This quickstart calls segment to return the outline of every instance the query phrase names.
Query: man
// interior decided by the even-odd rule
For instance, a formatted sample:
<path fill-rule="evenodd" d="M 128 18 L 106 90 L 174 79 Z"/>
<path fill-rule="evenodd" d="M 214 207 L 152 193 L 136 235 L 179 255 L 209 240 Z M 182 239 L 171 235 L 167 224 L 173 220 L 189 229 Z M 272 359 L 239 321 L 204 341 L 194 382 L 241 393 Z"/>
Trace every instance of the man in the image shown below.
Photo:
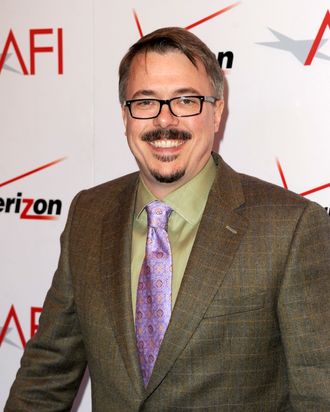
<path fill-rule="evenodd" d="M 45 303 L 38 332 L 28 345 L 4 411 L 64 411 L 70 408 L 87 364 L 91 375 L 93 411 L 299 411 L 330 411 L 329 341 L 330 261 L 329 245 L 330 221 L 322 208 L 292 193 L 252 177 L 236 173 L 216 154 L 211 155 L 214 135 L 218 129 L 224 102 L 222 96 L 223 80 L 216 59 L 204 43 L 187 31 L 177 28 L 166 28 L 151 33 L 132 46 L 121 62 L 119 90 L 128 144 L 137 161 L 140 171 L 80 193 L 73 202 L 63 236 L 60 263 Z"/>

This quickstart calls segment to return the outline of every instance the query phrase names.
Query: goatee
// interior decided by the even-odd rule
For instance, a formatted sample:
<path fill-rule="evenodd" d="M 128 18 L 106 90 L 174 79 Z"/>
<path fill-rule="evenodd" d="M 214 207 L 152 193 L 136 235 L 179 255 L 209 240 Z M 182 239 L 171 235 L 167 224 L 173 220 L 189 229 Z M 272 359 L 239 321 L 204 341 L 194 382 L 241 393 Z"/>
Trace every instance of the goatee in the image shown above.
<path fill-rule="evenodd" d="M 162 183 L 172 183 L 177 181 L 181 179 L 185 174 L 185 170 L 184 169 L 182 170 L 178 170 L 168 175 L 164 175 L 155 170 L 150 170 L 151 175 L 159 182 Z"/>

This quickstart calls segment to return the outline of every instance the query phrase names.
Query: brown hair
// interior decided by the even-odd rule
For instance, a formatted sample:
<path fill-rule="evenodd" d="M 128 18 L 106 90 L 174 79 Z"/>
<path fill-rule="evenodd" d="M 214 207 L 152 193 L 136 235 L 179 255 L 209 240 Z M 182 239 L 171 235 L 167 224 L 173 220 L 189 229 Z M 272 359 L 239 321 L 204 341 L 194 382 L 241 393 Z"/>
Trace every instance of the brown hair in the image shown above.
<path fill-rule="evenodd" d="M 122 60 L 119 67 L 119 98 L 121 105 L 125 99 L 127 83 L 132 62 L 135 56 L 142 53 L 155 52 L 163 54 L 171 50 L 177 50 L 185 55 L 191 61 L 193 65 L 197 67 L 197 61 L 202 63 L 207 73 L 214 91 L 215 97 L 221 99 L 223 98 L 223 74 L 214 54 L 211 51 L 198 37 L 185 29 L 176 27 L 169 27 L 159 29 L 143 37 L 129 48 Z"/>

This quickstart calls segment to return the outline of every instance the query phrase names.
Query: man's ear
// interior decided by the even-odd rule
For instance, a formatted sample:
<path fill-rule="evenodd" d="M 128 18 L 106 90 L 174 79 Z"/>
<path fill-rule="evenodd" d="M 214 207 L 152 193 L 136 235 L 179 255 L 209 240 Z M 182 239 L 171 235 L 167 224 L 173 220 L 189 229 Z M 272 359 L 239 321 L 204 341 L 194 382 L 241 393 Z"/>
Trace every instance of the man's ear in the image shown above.
<path fill-rule="evenodd" d="M 121 109 L 123 122 L 125 130 L 125 136 L 127 136 L 127 131 L 128 115 L 129 117 L 128 112 L 128 111 L 122 104 Z"/>
<path fill-rule="evenodd" d="M 126 130 L 127 126 L 127 112 L 126 108 L 122 105 L 121 107 L 122 117 L 125 128 Z"/>
<path fill-rule="evenodd" d="M 221 119 L 224 107 L 224 100 L 217 100 L 214 104 L 214 129 L 215 133 L 219 130 Z"/>

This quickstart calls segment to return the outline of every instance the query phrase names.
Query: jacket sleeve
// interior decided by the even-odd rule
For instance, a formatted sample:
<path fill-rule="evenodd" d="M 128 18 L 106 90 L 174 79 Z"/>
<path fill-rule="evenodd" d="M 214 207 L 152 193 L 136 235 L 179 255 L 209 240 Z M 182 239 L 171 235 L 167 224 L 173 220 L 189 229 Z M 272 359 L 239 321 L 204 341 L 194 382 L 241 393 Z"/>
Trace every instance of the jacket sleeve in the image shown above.
<path fill-rule="evenodd" d="M 330 219 L 321 207 L 313 203 L 309 203 L 301 217 L 293 236 L 280 291 L 278 305 L 278 314 L 282 339 L 286 356 L 290 389 L 290 401 L 294 411 L 306 412 L 311 411 L 330 411 Z"/>
<path fill-rule="evenodd" d="M 58 267 L 55 273 L 52 284 L 45 301 L 43 311 L 40 317 L 38 332 L 28 343 L 21 361 L 21 365 L 11 389 L 4 411 L 9 412 L 39 412 L 66 411 L 70 409 L 84 372 L 86 365 L 86 358 L 78 320 L 75 310 L 75 305 L 71 280 L 69 256 L 71 223 L 74 217 L 74 211 L 78 196 L 72 202 L 67 223 L 61 238 L 61 253 Z"/>

